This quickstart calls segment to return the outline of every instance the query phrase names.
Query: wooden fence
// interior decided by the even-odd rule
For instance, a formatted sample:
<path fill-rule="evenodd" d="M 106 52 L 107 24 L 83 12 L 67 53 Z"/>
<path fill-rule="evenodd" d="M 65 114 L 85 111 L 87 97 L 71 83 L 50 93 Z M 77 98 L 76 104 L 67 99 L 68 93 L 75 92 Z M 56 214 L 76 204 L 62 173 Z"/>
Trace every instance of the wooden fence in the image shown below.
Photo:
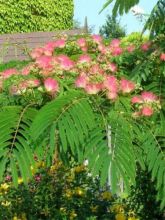
<path fill-rule="evenodd" d="M 38 46 L 41 46 L 48 42 L 58 38 L 60 34 L 61 35 L 66 34 L 69 36 L 84 34 L 88 32 L 87 25 L 83 27 L 85 28 L 80 29 L 70 30 L 59 31 L 51 32 L 40 32 L 26 33 L 10 34 L 6 34 L 0 35 L 0 62 L 7 62 L 13 60 L 25 60 L 29 59 L 28 52 L 30 50 Z"/>

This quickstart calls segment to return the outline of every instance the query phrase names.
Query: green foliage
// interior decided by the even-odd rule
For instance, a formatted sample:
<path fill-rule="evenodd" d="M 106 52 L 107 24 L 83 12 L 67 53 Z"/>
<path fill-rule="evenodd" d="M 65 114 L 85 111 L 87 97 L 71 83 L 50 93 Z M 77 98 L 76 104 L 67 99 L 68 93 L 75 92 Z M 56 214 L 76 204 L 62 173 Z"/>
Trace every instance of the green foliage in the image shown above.
<path fill-rule="evenodd" d="M 126 203 L 128 205 L 129 209 L 135 212 L 140 218 L 140 219 L 147 220 L 155 219 L 156 220 L 162 220 L 164 219 L 163 215 L 163 211 L 160 211 L 159 207 L 160 205 L 158 201 L 156 201 L 156 191 L 155 182 L 151 180 L 151 174 L 146 171 L 140 169 L 140 166 L 138 170 L 137 169 L 136 186 L 131 188 L 131 192 L 129 198 L 128 198 L 123 202 Z"/>
<path fill-rule="evenodd" d="M 10 68 L 15 68 L 20 69 L 27 65 L 30 61 L 13 61 L 15 60 L 5 63 L 0 64 L 0 71 L 2 71 L 6 70 Z"/>
<path fill-rule="evenodd" d="M 30 1 L 26 0 L 17 0 L 19 1 L 11 0 L 7 1 L 3 0 L 0 3 L 0 15 L 1 13 L 0 22 L 1 23 L 0 32 L 1 34 L 6 33 L 16 33 L 42 31 L 51 31 L 67 29 L 71 29 L 73 24 L 72 25 L 73 19 L 73 0 L 63 0 L 59 2 L 58 0 L 34 0 Z"/>
<path fill-rule="evenodd" d="M 158 0 L 157 4 L 155 6 L 152 11 L 150 16 L 147 21 L 144 27 L 143 32 L 148 29 L 150 32 L 150 34 L 152 38 L 156 35 L 165 33 L 165 1 L 163 0 Z"/>
<path fill-rule="evenodd" d="M 125 32 L 125 28 L 121 27 L 120 23 L 119 22 L 116 17 L 114 17 L 107 15 L 106 22 L 100 29 L 99 31 L 100 35 L 105 36 L 103 37 L 112 39 L 115 38 L 119 38 L 124 37 L 126 33 Z"/>

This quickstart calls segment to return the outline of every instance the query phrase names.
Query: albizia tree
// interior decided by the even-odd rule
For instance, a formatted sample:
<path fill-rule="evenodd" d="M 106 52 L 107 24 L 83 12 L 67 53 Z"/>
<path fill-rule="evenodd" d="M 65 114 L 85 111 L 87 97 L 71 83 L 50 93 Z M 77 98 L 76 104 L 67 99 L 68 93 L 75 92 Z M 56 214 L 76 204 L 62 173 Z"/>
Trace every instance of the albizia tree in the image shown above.
<path fill-rule="evenodd" d="M 45 161 L 48 166 L 60 159 L 65 163 L 73 159 L 80 163 L 87 159 L 89 168 L 94 176 L 99 174 L 102 185 L 109 181 L 113 194 L 122 190 L 129 192 L 130 186 L 135 184 L 136 168 L 137 164 L 143 169 L 147 168 L 152 174 L 152 178 L 157 184 L 158 198 L 161 202 L 161 207 L 165 207 L 165 163 L 163 150 L 164 106 L 163 86 L 164 80 L 164 52 L 160 46 L 161 38 L 154 42 L 143 42 L 135 45 L 114 39 L 109 44 L 104 44 L 104 40 L 97 35 L 71 40 L 64 38 L 48 43 L 43 47 L 37 48 L 31 52 L 32 61 L 22 70 L 10 69 L 0 73 L 0 86 L 1 90 L 0 99 L 1 106 L 0 115 L 0 181 L 10 175 L 16 187 L 21 175 L 26 185 L 32 176 L 31 166 L 35 168 L 35 158 Z M 144 59 L 147 62 L 143 65 Z"/>

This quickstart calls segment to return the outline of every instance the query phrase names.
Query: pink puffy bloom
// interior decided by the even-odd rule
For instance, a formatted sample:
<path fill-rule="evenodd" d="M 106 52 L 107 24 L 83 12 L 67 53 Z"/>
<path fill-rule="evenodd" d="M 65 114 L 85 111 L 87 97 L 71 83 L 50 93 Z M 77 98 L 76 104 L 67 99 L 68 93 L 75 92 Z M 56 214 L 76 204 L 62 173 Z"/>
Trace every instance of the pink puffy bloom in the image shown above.
<path fill-rule="evenodd" d="M 116 48 L 113 48 L 112 53 L 113 56 L 117 56 L 122 54 L 123 51 L 122 48 L 118 47 L 114 47 Z"/>
<path fill-rule="evenodd" d="M 92 35 L 92 38 L 95 43 L 100 44 L 102 41 L 102 37 L 99 35 Z"/>
<path fill-rule="evenodd" d="M 26 82 L 27 86 L 32 88 L 37 87 L 40 85 L 40 81 L 37 79 L 28 79 Z"/>
<path fill-rule="evenodd" d="M 154 112 L 152 108 L 148 106 L 144 106 L 141 110 L 141 114 L 144 116 L 149 116 L 153 115 Z"/>
<path fill-rule="evenodd" d="M 22 70 L 22 75 L 29 75 L 32 68 L 32 65 L 27 65 L 29 66 L 25 66 Z"/>
<path fill-rule="evenodd" d="M 142 92 L 141 96 L 144 102 L 153 102 L 157 100 L 157 97 L 154 93 L 145 91 L 143 92 Z"/>
<path fill-rule="evenodd" d="M 81 49 L 83 52 L 87 52 L 88 48 L 86 47 L 81 47 Z"/>
<path fill-rule="evenodd" d="M 144 51 L 148 51 L 150 47 L 151 43 L 149 42 L 147 42 L 141 45 L 141 49 Z"/>
<path fill-rule="evenodd" d="M 102 68 L 100 68 L 99 64 L 95 64 L 91 66 L 90 71 L 89 71 L 91 75 L 93 75 L 98 74 L 103 75 L 104 72 Z"/>
<path fill-rule="evenodd" d="M 44 54 L 47 56 L 52 56 L 53 50 L 54 52 L 56 42 L 55 41 L 53 42 L 48 42 L 44 47 Z"/>
<path fill-rule="evenodd" d="M 65 70 L 69 70 L 73 68 L 74 67 L 74 63 L 68 56 L 64 55 L 59 55 L 57 58 L 62 69 Z"/>
<path fill-rule="evenodd" d="M 160 60 L 165 61 L 165 53 L 162 53 L 160 56 Z"/>
<path fill-rule="evenodd" d="M 21 90 L 17 87 L 19 86 L 12 85 L 9 89 L 9 93 L 12 95 L 21 95 Z"/>
<path fill-rule="evenodd" d="M 44 86 L 47 92 L 54 93 L 58 91 L 59 90 L 59 86 L 57 81 L 55 79 L 51 78 L 47 78 L 44 82 Z"/>
<path fill-rule="evenodd" d="M 84 74 L 82 74 L 78 76 L 75 82 L 76 87 L 81 88 L 85 88 L 87 84 L 88 80 L 86 75 Z"/>
<path fill-rule="evenodd" d="M 36 59 L 40 57 L 43 53 L 44 52 L 44 48 L 40 48 L 42 47 L 38 48 L 35 48 L 30 54 L 30 56 L 33 58 L 31 59 Z"/>
<path fill-rule="evenodd" d="M 85 88 L 85 91 L 89 94 L 96 94 L 101 91 L 102 87 L 102 84 L 98 83 L 99 84 L 94 84 L 90 83 L 92 84 L 87 84 Z"/>
<path fill-rule="evenodd" d="M 49 69 L 53 67 L 52 64 L 52 57 L 43 55 L 43 56 L 40 57 L 36 59 L 36 64 L 37 64 L 39 68 L 43 69 L 47 69 L 48 68 Z"/>
<path fill-rule="evenodd" d="M 118 96 L 119 95 L 115 92 L 113 92 L 109 91 L 107 94 L 107 98 L 111 100 L 116 100 Z"/>
<path fill-rule="evenodd" d="M 117 71 L 117 67 L 115 63 L 109 63 L 108 65 L 108 69 L 113 73 L 115 73 Z"/>
<path fill-rule="evenodd" d="M 18 70 L 14 68 L 10 68 L 12 69 L 8 69 L 2 72 L 2 77 L 5 79 L 9 78 L 10 76 L 18 74 Z"/>
<path fill-rule="evenodd" d="M 132 96 L 131 102 L 132 104 L 141 103 L 143 102 L 143 99 L 139 96 L 134 96 L 133 98 Z"/>
<path fill-rule="evenodd" d="M 134 51 L 135 50 L 135 46 L 133 45 L 131 45 L 127 47 L 127 51 L 130 53 Z"/>
<path fill-rule="evenodd" d="M 66 44 L 65 40 L 63 39 L 59 39 L 60 40 L 56 40 L 54 43 L 54 47 L 57 48 L 64 48 Z"/>
<path fill-rule="evenodd" d="M 117 78 L 114 76 L 107 76 L 105 80 L 104 79 L 104 83 L 103 83 L 105 88 L 107 89 L 112 93 L 117 93 L 118 89 L 118 85 Z"/>
<path fill-rule="evenodd" d="M 83 56 L 82 54 L 79 58 L 78 62 L 81 63 L 87 63 L 91 62 L 91 57 L 89 55 L 85 54 Z"/>
<path fill-rule="evenodd" d="M 86 47 L 86 40 L 83 38 L 81 38 L 77 40 L 77 45 L 82 48 Z"/>
<path fill-rule="evenodd" d="M 123 78 L 120 82 L 120 88 L 123 93 L 128 93 L 132 92 L 135 88 L 135 83 L 131 81 L 124 79 Z"/>
<path fill-rule="evenodd" d="M 121 41 L 118 39 L 113 39 L 110 44 L 110 47 L 120 47 L 120 45 Z"/>
<path fill-rule="evenodd" d="M 99 44 L 98 46 L 98 50 L 103 54 L 106 54 L 107 50 L 107 49 L 103 44 Z"/>

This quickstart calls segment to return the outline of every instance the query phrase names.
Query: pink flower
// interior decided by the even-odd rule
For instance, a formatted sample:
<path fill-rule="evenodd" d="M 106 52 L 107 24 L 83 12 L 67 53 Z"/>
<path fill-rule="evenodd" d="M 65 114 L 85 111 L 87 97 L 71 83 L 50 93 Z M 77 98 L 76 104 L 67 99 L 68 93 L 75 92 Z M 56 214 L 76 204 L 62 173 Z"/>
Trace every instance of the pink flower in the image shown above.
<path fill-rule="evenodd" d="M 44 86 L 47 92 L 54 93 L 58 91 L 59 90 L 59 86 L 57 81 L 55 79 L 51 78 L 47 78 L 44 82 Z"/>
<path fill-rule="evenodd" d="M 58 39 L 60 40 L 56 40 L 54 44 L 55 48 L 64 48 L 66 43 L 64 39 Z"/>
<path fill-rule="evenodd" d="M 83 56 L 82 54 L 79 58 L 78 62 L 81 63 L 87 63 L 91 62 L 91 57 L 89 55 L 85 54 Z"/>
<path fill-rule="evenodd" d="M 48 69 L 53 68 L 52 63 L 52 57 L 43 55 L 44 56 L 42 56 L 38 58 L 37 57 L 36 64 L 37 64 L 39 68 L 43 69 L 47 69 L 48 67 Z"/>
<path fill-rule="evenodd" d="M 141 45 L 141 49 L 144 51 L 148 51 L 150 47 L 151 43 L 149 42 L 147 42 Z"/>
<path fill-rule="evenodd" d="M 119 95 L 115 92 L 113 92 L 109 91 L 107 94 L 107 98 L 111 100 L 116 100 L 118 96 Z"/>
<path fill-rule="evenodd" d="M 148 92 L 144 91 L 145 92 L 142 92 L 141 96 L 144 102 L 153 102 L 157 100 L 157 96 L 153 93 L 152 92 Z"/>
<path fill-rule="evenodd" d="M 37 79 L 30 79 L 26 81 L 27 86 L 33 88 L 38 87 L 40 85 L 40 81 Z"/>
<path fill-rule="evenodd" d="M 22 70 L 22 75 L 26 75 L 30 74 L 31 68 L 32 70 L 32 65 L 27 65 L 29 66 L 25 66 Z"/>
<path fill-rule="evenodd" d="M 77 42 L 78 46 L 82 48 L 86 47 L 86 40 L 83 38 L 81 38 L 77 40 Z"/>
<path fill-rule="evenodd" d="M 107 76 L 105 80 L 104 79 L 104 83 L 103 83 L 105 88 L 107 89 L 112 93 L 117 93 L 118 89 L 118 85 L 117 78 L 114 76 Z"/>
<path fill-rule="evenodd" d="M 122 54 L 123 51 L 122 48 L 118 47 L 113 47 L 115 48 L 111 48 L 112 54 L 113 56 L 117 56 Z"/>
<path fill-rule="evenodd" d="M 101 91 L 102 87 L 102 84 L 98 83 L 99 84 L 87 84 L 85 88 L 85 91 L 89 94 L 96 94 Z"/>
<path fill-rule="evenodd" d="M 43 54 L 44 50 L 43 48 L 35 48 L 30 54 L 30 55 L 32 58 L 33 59 L 39 58 L 42 54 Z"/>
<path fill-rule="evenodd" d="M 133 45 L 131 45 L 127 47 L 127 51 L 130 53 L 134 51 L 135 50 L 135 46 Z"/>
<path fill-rule="evenodd" d="M 103 54 L 106 54 L 107 50 L 107 49 L 103 44 L 99 44 L 98 46 L 98 50 Z"/>
<path fill-rule="evenodd" d="M 148 106 L 144 106 L 141 111 L 141 114 L 144 116 L 149 116 L 153 115 L 154 112 L 152 108 Z"/>
<path fill-rule="evenodd" d="M 113 39 L 110 44 L 110 47 L 120 47 L 120 45 L 121 41 L 118 39 Z"/>
<path fill-rule="evenodd" d="M 78 76 L 75 82 L 76 87 L 81 88 L 85 88 L 87 84 L 87 80 L 88 82 L 86 75 L 84 74 L 82 74 Z"/>
<path fill-rule="evenodd" d="M 108 69 L 113 73 L 115 73 L 117 71 L 117 67 L 115 63 L 109 63 L 108 65 Z"/>
<path fill-rule="evenodd" d="M 42 178 L 41 174 L 37 174 L 36 176 L 35 174 L 35 180 L 36 182 L 40 182 Z"/>
<path fill-rule="evenodd" d="M 18 74 L 18 70 L 14 68 L 10 68 L 12 69 L 8 69 L 2 72 L 2 77 L 5 79 L 9 78 L 10 76 Z"/>
<path fill-rule="evenodd" d="M 124 79 L 123 78 L 120 82 L 120 88 L 123 93 L 128 93 L 132 92 L 135 88 L 135 83 L 131 81 Z"/>
<path fill-rule="evenodd" d="M 67 71 L 68 70 L 72 69 L 74 67 L 74 63 L 70 58 L 65 55 L 59 55 L 58 58 L 57 58 L 62 69 Z"/>
<path fill-rule="evenodd" d="M 102 37 L 99 35 L 92 35 L 92 38 L 95 43 L 100 44 L 102 41 Z"/>
<path fill-rule="evenodd" d="M 87 52 L 88 48 L 86 47 L 81 47 L 81 49 L 83 52 Z"/>
<path fill-rule="evenodd" d="M 132 96 L 131 103 L 133 104 L 138 103 L 142 103 L 143 101 L 141 97 L 139 96 L 134 96 L 133 98 Z"/>
<path fill-rule="evenodd" d="M 160 60 L 165 61 L 165 53 L 162 53 L 160 56 Z"/>

